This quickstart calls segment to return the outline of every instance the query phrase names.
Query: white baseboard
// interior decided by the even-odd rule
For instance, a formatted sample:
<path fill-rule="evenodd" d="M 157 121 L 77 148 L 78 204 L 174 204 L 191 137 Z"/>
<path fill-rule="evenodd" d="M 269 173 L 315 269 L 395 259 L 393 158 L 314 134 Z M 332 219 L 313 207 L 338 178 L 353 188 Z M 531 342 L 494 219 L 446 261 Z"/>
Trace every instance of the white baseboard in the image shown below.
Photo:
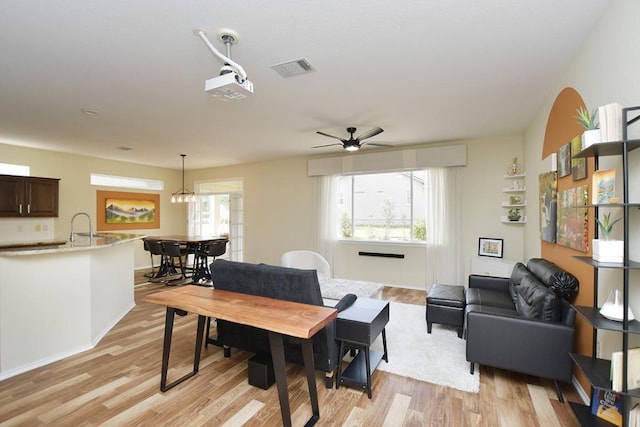
<path fill-rule="evenodd" d="M 0 373 L 0 381 L 4 380 L 28 371 L 38 368 L 63 359 L 80 353 L 92 349 L 93 345 L 84 345 L 74 349 L 53 355 L 46 358 L 35 361 Z"/>
<path fill-rule="evenodd" d="M 91 348 L 95 347 L 108 332 L 130 311 L 136 306 L 135 302 L 134 302 L 122 311 L 119 315 L 115 317 L 113 321 L 109 324 L 98 334 L 94 338 L 91 343 Z"/>
<path fill-rule="evenodd" d="M 75 355 L 94 348 L 109 331 L 130 311 L 135 307 L 135 302 L 128 307 L 109 325 L 94 338 L 90 344 L 80 346 L 70 350 L 56 354 L 50 356 L 0 373 L 0 381 L 4 380 L 23 373 Z"/>

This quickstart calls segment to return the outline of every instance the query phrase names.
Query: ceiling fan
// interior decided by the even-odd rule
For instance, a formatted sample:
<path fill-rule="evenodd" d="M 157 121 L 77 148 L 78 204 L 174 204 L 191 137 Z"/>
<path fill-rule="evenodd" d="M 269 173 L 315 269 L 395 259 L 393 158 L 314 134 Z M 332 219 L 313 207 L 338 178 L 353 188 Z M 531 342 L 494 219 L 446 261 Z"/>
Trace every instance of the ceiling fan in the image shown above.
<path fill-rule="evenodd" d="M 393 146 L 389 144 L 385 144 L 366 142 L 363 141 L 384 132 L 382 128 L 376 127 L 354 138 L 354 134 L 356 131 L 356 127 L 349 127 L 345 130 L 350 134 L 350 139 L 345 139 L 319 131 L 315 133 L 328 137 L 340 140 L 342 142 L 340 143 L 329 144 L 311 147 L 314 148 L 320 148 L 338 145 L 342 145 L 345 150 L 350 151 L 356 151 L 360 149 L 360 147 L 366 144 L 373 146 L 388 147 Z"/>

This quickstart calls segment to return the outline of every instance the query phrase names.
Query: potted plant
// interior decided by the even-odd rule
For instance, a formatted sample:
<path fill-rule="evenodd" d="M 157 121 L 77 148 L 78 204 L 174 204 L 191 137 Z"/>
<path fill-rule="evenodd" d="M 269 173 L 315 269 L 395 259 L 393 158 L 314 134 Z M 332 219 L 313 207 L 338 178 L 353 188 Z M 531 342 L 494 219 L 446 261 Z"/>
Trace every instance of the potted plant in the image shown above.
<path fill-rule="evenodd" d="M 510 208 L 507 215 L 509 221 L 519 221 L 521 218 L 521 212 L 519 208 Z"/>
<path fill-rule="evenodd" d="M 621 240 L 611 240 L 610 235 L 614 225 L 622 219 L 621 217 L 611 222 L 611 212 L 603 215 L 602 221 L 598 218 L 596 218 L 596 222 L 599 228 L 599 239 L 593 239 L 592 243 L 593 249 L 593 259 L 602 262 L 623 262 L 624 248 L 624 242 Z"/>
<path fill-rule="evenodd" d="M 578 122 L 585 130 L 582 135 L 582 149 L 586 148 L 591 145 L 601 141 L 599 126 L 596 118 L 597 110 L 595 109 L 590 113 L 586 108 L 582 106 L 576 110 L 577 114 L 576 118 Z"/>

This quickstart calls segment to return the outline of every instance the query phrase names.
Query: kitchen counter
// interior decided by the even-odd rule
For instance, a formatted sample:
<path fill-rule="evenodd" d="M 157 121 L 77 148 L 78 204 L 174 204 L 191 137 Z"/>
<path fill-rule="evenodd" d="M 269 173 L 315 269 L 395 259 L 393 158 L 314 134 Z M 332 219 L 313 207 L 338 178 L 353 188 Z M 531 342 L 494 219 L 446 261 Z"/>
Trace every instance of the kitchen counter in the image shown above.
<path fill-rule="evenodd" d="M 101 233 L 93 235 L 90 242 L 88 233 L 76 233 L 74 242 L 55 241 L 0 243 L 0 256 L 39 255 L 37 254 L 93 250 L 132 241 L 146 237 L 145 235 L 120 233 Z"/>
<path fill-rule="evenodd" d="M 45 241 L 36 246 L 0 248 L 0 380 L 7 378 L 94 347 L 111 328 L 134 307 L 134 250 L 142 235 L 111 233 L 98 234 L 89 242 L 88 234 L 83 235 L 78 232 L 76 241 L 47 245 Z"/>

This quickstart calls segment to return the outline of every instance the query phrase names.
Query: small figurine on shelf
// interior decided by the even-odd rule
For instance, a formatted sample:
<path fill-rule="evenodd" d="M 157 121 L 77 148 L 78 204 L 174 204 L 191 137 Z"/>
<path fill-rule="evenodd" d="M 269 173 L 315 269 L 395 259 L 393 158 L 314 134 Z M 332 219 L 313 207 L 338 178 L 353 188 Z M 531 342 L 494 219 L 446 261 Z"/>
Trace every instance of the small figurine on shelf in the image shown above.
<path fill-rule="evenodd" d="M 521 165 L 517 162 L 517 157 L 513 157 L 511 165 L 510 163 L 507 170 L 507 175 L 510 176 L 514 176 L 521 175 L 522 173 L 522 169 Z"/>
<path fill-rule="evenodd" d="M 519 208 L 510 208 L 507 215 L 509 221 L 519 221 L 521 218 L 521 212 Z"/>

